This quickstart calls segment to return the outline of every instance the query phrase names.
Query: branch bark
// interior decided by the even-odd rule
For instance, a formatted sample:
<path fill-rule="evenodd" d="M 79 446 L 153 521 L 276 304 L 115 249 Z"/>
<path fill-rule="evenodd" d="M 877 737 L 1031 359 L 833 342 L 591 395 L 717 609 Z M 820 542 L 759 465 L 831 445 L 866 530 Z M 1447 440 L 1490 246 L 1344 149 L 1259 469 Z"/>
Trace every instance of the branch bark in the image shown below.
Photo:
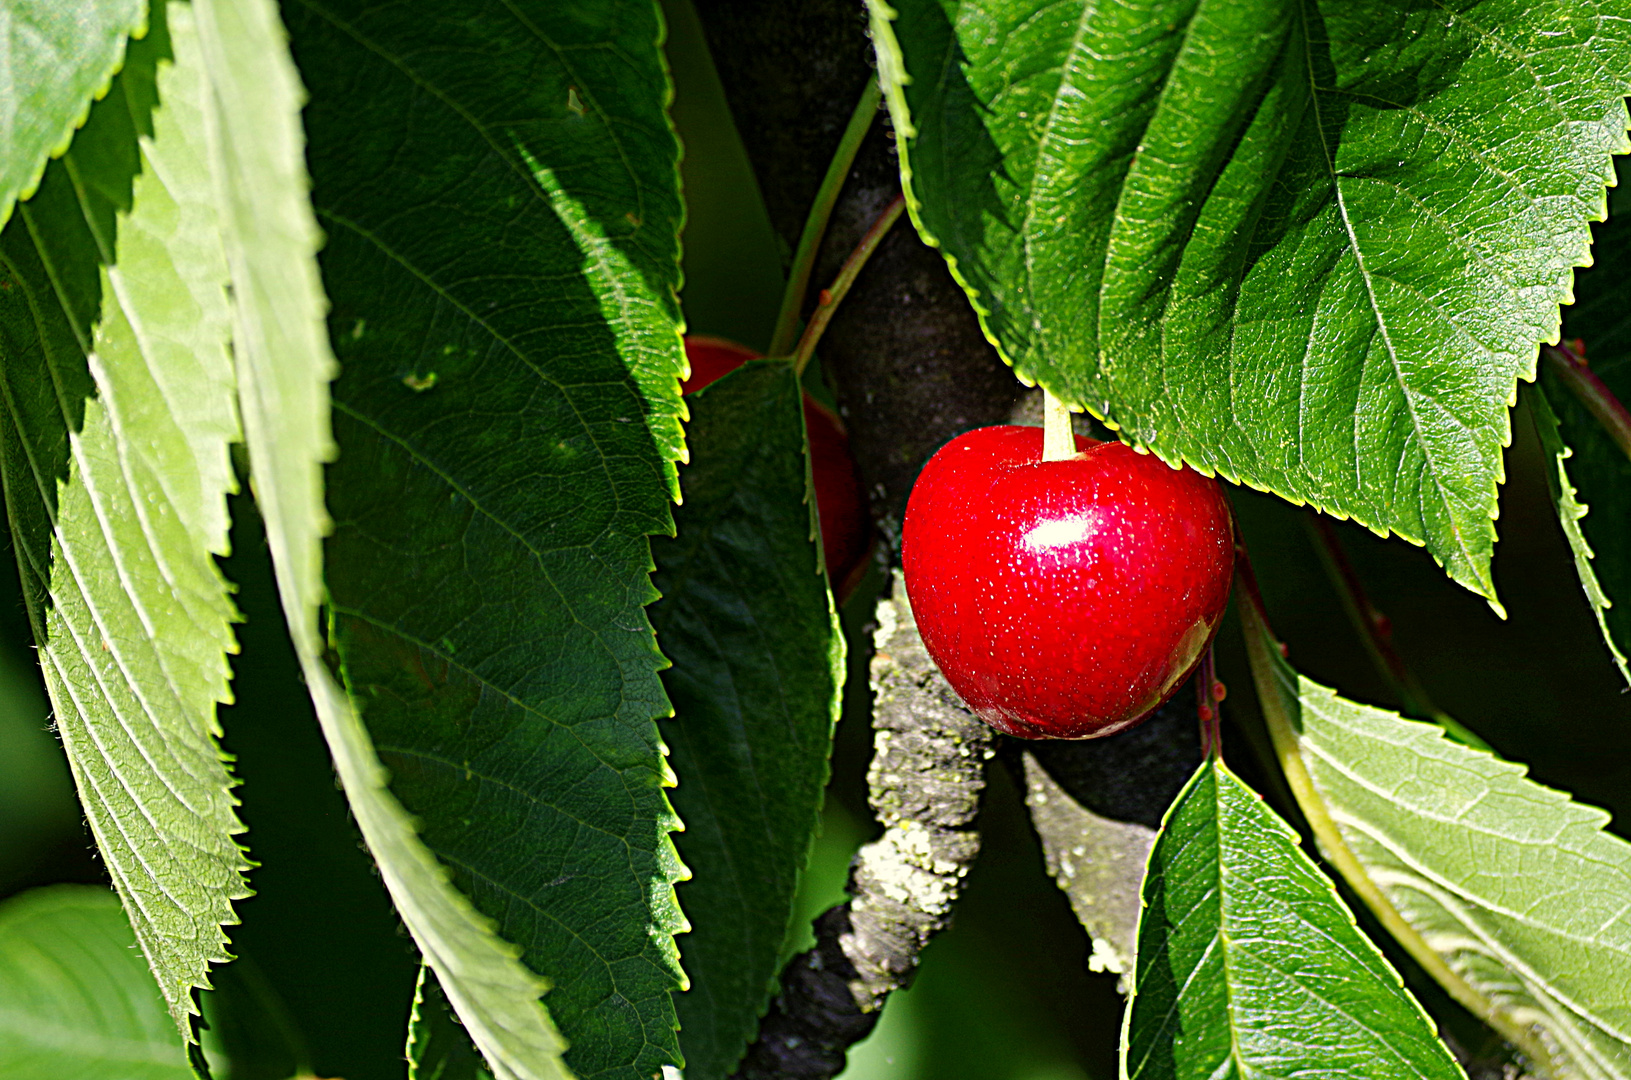
<path fill-rule="evenodd" d="M 910 984 L 927 940 L 948 925 L 963 879 L 980 846 L 975 822 L 984 785 L 984 764 L 993 755 L 994 733 L 969 712 L 929 658 L 913 619 L 899 572 L 895 572 L 892 597 L 879 601 L 873 665 L 875 755 L 869 773 L 870 802 L 885 832 L 860 850 L 852 867 L 849 902 L 829 910 L 815 922 L 817 946 L 793 960 L 783 974 L 782 989 L 736 1074 L 739 1080 L 824 1080 L 842 1070 L 848 1047 L 870 1032 L 889 993 Z"/>

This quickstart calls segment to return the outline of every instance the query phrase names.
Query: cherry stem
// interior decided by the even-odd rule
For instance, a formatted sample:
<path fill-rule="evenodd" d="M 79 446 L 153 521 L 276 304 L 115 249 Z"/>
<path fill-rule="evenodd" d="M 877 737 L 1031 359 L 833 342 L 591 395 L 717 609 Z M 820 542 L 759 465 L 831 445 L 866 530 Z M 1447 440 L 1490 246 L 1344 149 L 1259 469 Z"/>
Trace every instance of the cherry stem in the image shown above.
<path fill-rule="evenodd" d="M 1044 387 L 1044 437 L 1042 461 L 1066 460 L 1077 453 L 1069 408 Z"/>
<path fill-rule="evenodd" d="M 815 347 L 835 313 L 838 306 L 884 237 L 900 217 L 905 208 L 904 195 L 898 195 L 875 221 L 846 260 L 830 287 L 821 291 L 816 308 L 793 353 L 792 364 L 795 375 L 801 376 L 814 353 Z"/>
<path fill-rule="evenodd" d="M 1196 698 L 1203 757 L 1218 760 L 1222 757 L 1221 736 L 1221 716 L 1222 684 L 1217 680 L 1214 649 L 1209 644 L 1196 671 Z"/>
<path fill-rule="evenodd" d="M 801 313 L 816 257 L 838 197 L 863 140 L 873 124 L 881 98 L 881 87 L 876 77 L 870 77 L 843 133 L 807 216 L 790 269 L 768 353 L 771 357 L 787 355 L 797 340 Z"/>
<path fill-rule="evenodd" d="M 1542 354 L 1555 372 L 1574 393 L 1622 451 L 1631 457 L 1631 414 L 1612 392 L 1590 368 L 1583 357 L 1574 348 L 1564 345 L 1542 347 Z"/>
<path fill-rule="evenodd" d="M 1490 749 L 1481 738 L 1436 706 L 1394 645 L 1390 620 L 1373 605 L 1335 530 L 1327 518 L 1311 511 L 1304 519 L 1319 556 L 1350 620 L 1376 667 L 1391 687 L 1405 712 L 1436 722 L 1455 739 L 1467 745 Z"/>

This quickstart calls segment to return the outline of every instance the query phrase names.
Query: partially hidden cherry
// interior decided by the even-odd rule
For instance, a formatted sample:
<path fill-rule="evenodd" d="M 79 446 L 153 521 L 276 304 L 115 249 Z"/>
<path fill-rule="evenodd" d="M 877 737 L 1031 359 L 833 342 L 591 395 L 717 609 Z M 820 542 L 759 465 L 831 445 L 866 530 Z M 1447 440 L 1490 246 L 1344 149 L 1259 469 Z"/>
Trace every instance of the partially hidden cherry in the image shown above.
<path fill-rule="evenodd" d="M 1076 437 L 1077 455 L 1064 460 L 1042 461 L 1043 429 L 1002 425 L 971 431 L 948 443 L 928 461 L 910 495 L 903 530 L 903 568 L 910 603 L 925 645 L 946 678 L 974 712 L 999 731 L 1026 738 L 1084 739 L 1112 734 L 1138 722 L 1173 694 L 1198 662 L 1223 617 L 1233 569 L 1233 520 L 1219 484 L 1187 468 L 1177 469 L 1123 445 Z"/>
<path fill-rule="evenodd" d="M 830 581 L 840 603 L 848 597 L 863 576 L 873 533 L 865 498 L 842 422 L 832 411 L 805 392 L 803 404 L 823 548 Z M 701 335 L 686 336 L 685 347 L 692 374 L 681 384 L 684 395 L 699 390 L 760 355 L 729 340 Z"/>

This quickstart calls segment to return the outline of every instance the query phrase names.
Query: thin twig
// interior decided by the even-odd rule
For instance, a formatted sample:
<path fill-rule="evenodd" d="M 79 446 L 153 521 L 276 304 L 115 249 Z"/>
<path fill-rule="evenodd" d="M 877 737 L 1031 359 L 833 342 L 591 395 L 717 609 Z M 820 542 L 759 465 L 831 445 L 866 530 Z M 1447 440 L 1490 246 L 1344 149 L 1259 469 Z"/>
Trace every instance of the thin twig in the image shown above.
<path fill-rule="evenodd" d="M 875 754 L 868 776 L 871 804 L 885 832 L 878 840 L 862 848 L 852 865 L 848 903 L 832 908 L 815 921 L 816 947 L 792 960 L 782 974 L 782 989 L 737 1071 L 737 1080 L 826 1080 L 842 1070 L 848 1048 L 870 1032 L 890 992 L 911 984 L 921 950 L 946 925 L 980 841 L 974 825 L 984 785 L 984 765 L 993 753 L 994 733 L 970 713 L 941 675 L 922 644 L 897 571 L 893 599 L 880 602 L 876 652 L 873 663 Z"/>
<path fill-rule="evenodd" d="M 836 149 L 807 216 L 790 269 L 769 349 L 769 356 L 783 356 L 792 348 L 798 336 L 798 325 L 814 263 L 838 197 L 864 138 L 876 118 L 881 97 L 881 86 L 875 77 L 869 79 Z"/>
<path fill-rule="evenodd" d="M 1391 621 L 1372 603 L 1335 530 L 1325 517 L 1310 510 L 1304 520 L 1319 556 L 1350 620 L 1377 669 L 1392 688 L 1404 710 L 1412 715 L 1438 723 L 1455 740 L 1480 749 L 1491 749 L 1486 742 L 1432 702 L 1428 693 L 1393 644 Z"/>
<path fill-rule="evenodd" d="M 1208 644 L 1195 675 L 1196 701 L 1201 733 L 1202 755 L 1207 758 L 1222 759 L 1220 705 L 1223 695 L 1223 684 L 1217 680 L 1214 648 Z"/>
<path fill-rule="evenodd" d="M 1542 347 L 1542 354 L 1553 370 L 1575 394 L 1598 421 L 1610 438 L 1631 458 L 1631 414 L 1613 393 L 1591 369 L 1578 351 L 1566 345 Z"/>
<path fill-rule="evenodd" d="M 818 304 L 793 354 L 794 373 L 801 376 L 814 353 L 815 347 L 841 302 L 879 244 L 900 217 L 905 207 L 904 196 L 898 194 L 875 221 L 842 266 L 832 285 L 821 292 Z"/>

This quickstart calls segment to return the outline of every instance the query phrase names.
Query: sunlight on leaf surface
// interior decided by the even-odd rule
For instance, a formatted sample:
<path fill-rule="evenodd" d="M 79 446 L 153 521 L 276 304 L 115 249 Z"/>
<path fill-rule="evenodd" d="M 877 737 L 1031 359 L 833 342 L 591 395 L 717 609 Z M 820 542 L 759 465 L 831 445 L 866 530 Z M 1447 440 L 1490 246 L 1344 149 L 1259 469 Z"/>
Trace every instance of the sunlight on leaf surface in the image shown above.
<path fill-rule="evenodd" d="M 5 92 L 0 92 L 0 227 L 8 221 L 17 200 L 32 197 L 49 157 L 63 153 L 76 129 L 86 121 L 92 102 L 108 92 L 111 79 L 124 62 L 127 38 L 147 32 L 147 0 L 9 0 L 0 7 L 0 68 L 4 73 Z"/>
<path fill-rule="evenodd" d="M 1151 855 L 1143 892 L 1133 996 L 1127 1012 L 1123 1041 L 1123 1075 L 1134 1080 L 1207 1080 L 1219 1077 L 1291 1077 L 1310 1074 L 1368 1080 L 1411 1078 L 1454 1080 L 1465 1076 L 1435 1033 L 1433 1024 L 1374 945 L 1361 932 L 1329 881 L 1301 850 L 1295 833 L 1220 762 L 1205 761 L 1169 811 Z"/>
<path fill-rule="evenodd" d="M 794 900 L 819 824 L 833 729 L 839 713 L 844 673 L 844 641 L 818 559 L 800 383 L 785 360 L 749 363 L 687 398 L 693 417 L 687 431 L 692 462 L 680 472 L 685 501 L 675 513 L 676 539 L 653 542 L 660 599 L 650 610 L 660 646 L 675 665 L 663 676 L 676 716 L 661 726 L 680 782 L 671 797 L 687 828 L 676 838 L 680 854 L 695 878 L 678 886 L 679 899 L 694 928 L 680 943 L 691 986 L 677 1001 L 687 1080 L 725 1080 L 754 1036 L 785 954 Z"/>
<path fill-rule="evenodd" d="M 216 705 L 230 700 L 228 652 L 237 651 L 230 625 L 236 616 L 214 556 L 227 553 L 226 493 L 235 489 L 227 448 L 238 436 L 223 258 L 203 133 L 205 86 L 189 7 L 170 4 L 170 24 L 158 10 L 149 37 L 136 43 L 113 89 L 0 238 L 4 272 L 5 487 L 24 587 L 55 716 L 91 829 L 176 1023 L 190 1041 L 194 989 L 206 986 L 209 965 L 227 960 L 222 924 L 236 922 L 230 901 L 247 895 L 230 778 L 217 746 Z"/>
<path fill-rule="evenodd" d="M 400 914 L 424 956 L 437 972 L 475 1041 L 501 1080 L 552 1080 L 571 1076 L 561 1061 L 562 1042 L 537 998 L 544 986 L 456 888 L 417 834 L 413 820 L 392 794 L 368 733 L 324 663 L 318 612 L 324 599 L 322 538 L 329 524 L 323 501 L 323 463 L 330 458 L 328 383 L 335 369 L 323 321 L 326 308 L 315 257 L 320 237 L 309 201 L 300 111 L 304 97 L 274 4 L 267 0 L 196 0 L 205 60 L 213 85 L 213 159 L 223 212 L 225 244 L 232 270 L 236 353 L 252 471 L 290 631 L 350 805 Z"/>
<path fill-rule="evenodd" d="M 1241 604 L 1258 692 L 1293 790 L 1326 855 L 1429 973 L 1466 1007 L 1520 1046 L 1558 1077 L 1625 1080 L 1631 1071 L 1631 844 L 1603 831 L 1609 815 L 1524 778 L 1525 767 L 1446 739 L 1440 727 L 1351 702 L 1294 672 L 1285 662 L 1251 604 Z"/>
<path fill-rule="evenodd" d="M 1627 150 L 1625 93 L 1631 88 L 1631 28 L 1611 0 L 1348 2 L 1295 0 L 1145 0 L 1109 6 L 1078 0 L 904 0 L 870 3 L 914 219 L 967 286 L 989 334 L 1021 375 L 1119 425 L 1123 437 L 1158 454 L 1424 544 L 1454 579 L 1494 601 L 1489 563 L 1515 380 L 1533 377 L 1537 341 L 1556 341 L 1559 303 L 1569 299 L 1572 269 L 1587 260 L 1588 221 L 1602 218 L 1611 153 Z"/>
<path fill-rule="evenodd" d="M 0 1074 L 11 1080 L 188 1080 L 194 1077 L 149 970 L 135 947 L 134 935 L 115 894 L 104 888 L 69 885 L 37 889 L 0 903 Z"/>

